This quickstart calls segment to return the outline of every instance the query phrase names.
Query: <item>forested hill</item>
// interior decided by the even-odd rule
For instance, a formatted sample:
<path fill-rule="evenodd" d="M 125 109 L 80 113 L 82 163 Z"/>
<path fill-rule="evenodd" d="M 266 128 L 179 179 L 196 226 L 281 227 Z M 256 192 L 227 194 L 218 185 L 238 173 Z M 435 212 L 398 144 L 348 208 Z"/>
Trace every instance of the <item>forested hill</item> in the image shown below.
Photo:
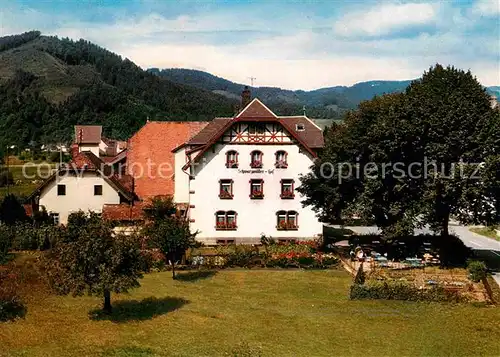
<path fill-rule="evenodd" d="M 102 124 L 106 135 L 115 138 L 127 139 L 144 124 L 148 118 L 158 120 L 209 120 L 216 116 L 233 115 L 237 101 L 208 91 L 175 83 L 146 72 L 129 60 L 85 40 L 75 41 L 43 36 L 37 30 L 22 34 L 0 38 L 0 149 L 10 145 L 23 146 L 46 143 L 66 142 L 71 139 L 74 124 Z"/>
<path fill-rule="evenodd" d="M 362 101 L 387 93 L 403 92 L 412 80 L 395 81 L 375 80 L 357 83 L 351 86 L 335 86 L 309 91 L 298 90 L 294 91 L 273 87 L 251 87 L 252 95 L 257 96 L 271 106 L 294 105 L 299 107 L 306 106 L 307 113 L 312 117 L 330 117 L 328 112 L 318 116 L 311 115 L 311 111 L 316 113 L 327 110 L 336 110 L 340 112 L 356 107 Z M 176 83 L 188 85 L 225 95 L 229 98 L 233 98 L 241 93 L 243 85 L 218 77 L 206 72 L 196 70 L 177 68 L 165 69 L 151 68 L 149 71 Z M 500 101 L 500 87 L 488 87 L 487 89 L 490 94 L 496 96 Z"/>

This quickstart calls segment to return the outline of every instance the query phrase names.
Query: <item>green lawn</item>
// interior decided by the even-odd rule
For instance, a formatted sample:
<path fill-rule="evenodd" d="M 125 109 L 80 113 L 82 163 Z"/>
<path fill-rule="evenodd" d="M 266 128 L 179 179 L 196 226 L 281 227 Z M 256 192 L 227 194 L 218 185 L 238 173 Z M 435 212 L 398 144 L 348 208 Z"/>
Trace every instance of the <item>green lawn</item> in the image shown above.
<path fill-rule="evenodd" d="M 78 298 L 50 296 L 29 302 L 26 319 L 0 325 L 0 355 L 13 356 L 129 356 L 301 356 L 498 356 L 500 349 L 500 308 L 432 303 L 417 303 L 390 301 L 349 301 L 347 297 L 351 278 L 345 271 L 305 271 L 227 270 L 196 280 L 172 281 L 169 272 L 148 274 L 142 281 L 142 287 L 127 295 L 114 296 L 115 312 L 111 319 L 89 318 L 89 311 L 99 307 L 101 300 L 93 297 Z M 148 303 L 143 300 L 152 297 L 156 298 Z"/>
<path fill-rule="evenodd" d="M 470 231 L 490 238 L 495 239 L 500 241 L 500 237 L 496 234 L 495 227 L 483 227 L 481 228 L 477 227 L 473 227 L 475 228 L 470 228 Z"/>
<path fill-rule="evenodd" d="M 55 166 L 51 164 L 45 164 L 41 165 L 35 164 L 26 164 L 26 167 L 18 166 L 13 166 L 9 167 L 9 170 L 12 174 L 15 184 L 9 187 L 9 192 L 17 196 L 25 197 L 31 194 L 34 190 L 45 178 L 49 177 L 51 172 Z M 0 199 L 7 195 L 7 187 L 0 187 Z M 5 169 L 5 165 L 1 167 Z"/>

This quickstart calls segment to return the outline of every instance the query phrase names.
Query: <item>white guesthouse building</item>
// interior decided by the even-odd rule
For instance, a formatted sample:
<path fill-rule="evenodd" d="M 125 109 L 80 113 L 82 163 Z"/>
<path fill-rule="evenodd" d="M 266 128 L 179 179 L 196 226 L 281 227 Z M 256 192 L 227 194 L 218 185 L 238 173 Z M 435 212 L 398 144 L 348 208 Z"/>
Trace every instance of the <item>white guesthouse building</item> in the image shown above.
<path fill-rule="evenodd" d="M 277 116 L 258 99 L 254 99 L 235 118 L 216 118 L 189 141 L 175 150 L 175 201 L 189 203 L 188 213 L 192 231 L 198 231 L 197 239 L 207 244 L 235 242 L 240 243 L 257 243 L 262 235 L 270 236 L 276 239 L 313 239 L 322 233 L 322 225 L 309 207 L 302 207 L 302 196 L 295 190 L 300 184 L 299 176 L 308 172 L 318 151 L 323 147 L 323 134 L 321 129 L 305 116 L 283 117 Z"/>

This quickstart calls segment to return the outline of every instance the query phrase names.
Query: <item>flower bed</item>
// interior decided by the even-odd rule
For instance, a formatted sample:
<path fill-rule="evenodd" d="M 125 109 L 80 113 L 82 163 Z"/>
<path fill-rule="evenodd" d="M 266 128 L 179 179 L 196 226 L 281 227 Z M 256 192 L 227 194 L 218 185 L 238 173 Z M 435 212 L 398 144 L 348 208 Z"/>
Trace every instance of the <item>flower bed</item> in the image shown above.
<path fill-rule="evenodd" d="M 187 260 L 191 264 L 196 266 L 221 267 L 236 267 L 255 268 L 253 267 L 286 268 L 323 269 L 338 266 L 339 260 L 335 255 L 318 251 L 319 243 L 314 241 L 301 241 L 299 242 L 275 243 L 261 246 L 241 245 L 231 244 L 223 246 L 218 246 L 210 250 L 204 249 L 199 249 L 191 252 Z"/>

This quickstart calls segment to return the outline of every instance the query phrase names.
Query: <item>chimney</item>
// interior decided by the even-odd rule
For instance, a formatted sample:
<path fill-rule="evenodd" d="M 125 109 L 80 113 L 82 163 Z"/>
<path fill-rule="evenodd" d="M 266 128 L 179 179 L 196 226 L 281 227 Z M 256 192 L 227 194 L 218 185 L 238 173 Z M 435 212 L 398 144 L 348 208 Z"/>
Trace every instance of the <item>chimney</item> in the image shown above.
<path fill-rule="evenodd" d="M 250 102 L 251 100 L 251 93 L 248 86 L 245 86 L 244 90 L 242 91 L 241 98 L 241 104 L 243 110 Z"/>
<path fill-rule="evenodd" d="M 79 145 L 75 143 L 71 145 L 70 149 L 72 158 L 75 158 L 79 153 Z"/>

